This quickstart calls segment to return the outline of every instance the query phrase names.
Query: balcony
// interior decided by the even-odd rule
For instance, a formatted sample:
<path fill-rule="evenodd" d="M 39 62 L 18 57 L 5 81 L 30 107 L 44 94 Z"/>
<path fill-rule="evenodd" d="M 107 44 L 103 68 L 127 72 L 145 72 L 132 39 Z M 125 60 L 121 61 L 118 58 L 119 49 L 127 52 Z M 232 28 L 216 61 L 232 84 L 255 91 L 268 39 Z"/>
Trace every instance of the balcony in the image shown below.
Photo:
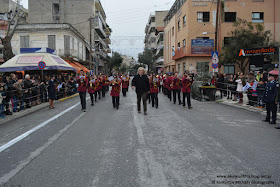
<path fill-rule="evenodd" d="M 106 38 L 106 34 L 104 30 L 103 29 L 103 24 L 100 16 L 98 14 L 96 17 L 95 15 L 94 22 L 94 28 L 95 30 L 102 39 L 105 39 Z"/>
<path fill-rule="evenodd" d="M 186 57 L 198 56 L 201 57 L 211 57 L 211 54 L 213 50 L 212 48 L 202 48 L 204 49 L 198 48 L 203 51 L 203 54 L 200 50 L 199 53 L 195 51 L 194 52 L 192 47 L 192 53 L 190 54 L 187 53 L 187 51 L 186 47 L 182 47 L 182 48 L 179 49 L 181 50 L 177 50 L 176 49 L 175 54 L 172 58 L 172 60 L 176 60 Z"/>
<path fill-rule="evenodd" d="M 164 44 L 164 42 L 162 41 L 158 43 L 157 46 L 156 56 L 159 56 L 157 55 L 161 54 L 161 52 L 163 52 Z M 163 54 L 163 53 L 162 53 L 162 54 Z"/>
<path fill-rule="evenodd" d="M 163 65 L 164 63 L 164 57 L 162 56 L 160 57 L 155 61 L 157 65 Z"/>
<path fill-rule="evenodd" d="M 111 36 L 111 32 L 109 28 L 107 26 L 104 30 L 105 34 L 106 32 L 107 37 L 110 36 Z"/>
<path fill-rule="evenodd" d="M 107 55 L 103 50 L 96 49 L 95 51 L 96 55 L 100 57 L 101 58 L 106 59 Z"/>
<path fill-rule="evenodd" d="M 105 40 L 103 40 L 100 36 L 96 35 L 95 34 L 94 39 L 95 43 L 99 43 L 105 48 L 109 47 L 108 46 L 105 42 Z"/>
<path fill-rule="evenodd" d="M 104 40 L 107 45 L 111 44 L 111 41 L 109 37 L 106 37 Z"/>

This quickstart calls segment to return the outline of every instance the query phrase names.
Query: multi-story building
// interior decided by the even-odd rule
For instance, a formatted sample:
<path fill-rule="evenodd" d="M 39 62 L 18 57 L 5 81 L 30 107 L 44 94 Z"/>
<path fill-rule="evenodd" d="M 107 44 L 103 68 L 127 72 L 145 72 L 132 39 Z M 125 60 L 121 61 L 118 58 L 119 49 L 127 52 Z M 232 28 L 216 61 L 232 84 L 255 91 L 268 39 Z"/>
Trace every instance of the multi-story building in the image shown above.
<path fill-rule="evenodd" d="M 11 14 L 12 13 L 16 11 L 16 9 L 19 9 L 23 11 L 27 14 L 29 12 L 23 6 L 19 5 L 14 1 L 10 0 L 0 0 L 0 37 L 3 38 L 6 36 L 8 28 L 8 19 Z M 0 41 L 0 64 L 4 63 L 3 54 L 3 47 L 1 39 Z M 24 16 L 20 21 L 21 24 L 26 23 L 26 16 Z"/>
<path fill-rule="evenodd" d="M 167 15 L 164 20 L 166 24 L 165 31 L 165 50 L 169 53 L 165 55 L 165 71 L 177 71 L 181 73 L 187 70 L 191 72 L 213 72 L 211 54 L 214 51 L 217 3 L 211 0 L 194 0 L 190 1 L 182 0 L 176 0 L 174 4 Z M 264 25 L 267 30 L 271 30 L 275 38 L 279 41 L 280 37 L 279 35 L 280 27 L 279 23 L 280 17 L 278 9 L 280 8 L 280 1 L 248 0 L 226 0 L 222 2 L 219 19 L 218 42 L 218 51 L 221 53 L 222 46 L 227 44 L 230 40 L 229 32 L 234 29 L 233 24 L 237 18 L 245 19 L 254 23 L 260 23 Z M 240 71 L 236 64 L 228 65 L 221 68 L 219 72 L 232 74 Z M 169 68 L 172 63 L 172 59 L 175 60 L 175 68 Z"/>
<path fill-rule="evenodd" d="M 91 69 L 95 69 L 96 73 L 100 71 L 104 71 L 104 67 L 107 54 L 111 52 L 109 47 L 111 30 L 106 22 L 106 14 L 99 0 L 83 0 L 82 2 L 75 0 L 69 0 L 65 1 L 53 0 L 45 1 L 29 0 L 29 14 L 28 19 L 29 29 L 26 25 L 24 33 L 17 31 L 19 37 L 24 36 L 28 36 L 28 32 L 36 36 L 36 30 L 32 29 L 35 24 L 39 24 L 39 31 L 41 27 L 47 27 L 51 34 L 44 33 L 39 40 L 44 40 L 43 45 L 47 45 L 47 43 L 54 43 L 56 44 L 55 48 L 62 51 L 56 51 L 60 54 L 69 55 L 88 62 L 91 54 L 92 54 L 92 60 L 93 64 L 87 64 Z M 90 48 L 90 39 L 92 41 L 92 45 Z M 58 29 L 61 25 L 62 27 L 61 31 Z M 43 33 L 37 33 L 38 36 Z M 76 36 L 77 32 L 80 36 Z M 34 42 L 30 37 L 30 41 Z M 59 47 L 60 46 L 64 48 L 63 49 Z M 50 35 L 54 37 L 49 37 Z M 63 45 L 61 45 L 62 41 Z"/>
<path fill-rule="evenodd" d="M 164 49 L 163 51 L 164 45 L 163 41 L 164 39 L 163 35 L 164 29 L 164 24 L 163 20 L 166 15 L 169 12 L 167 11 L 155 11 L 155 13 L 150 15 L 148 22 L 145 29 L 145 34 L 146 34 L 144 42 L 145 43 L 145 47 L 152 50 L 155 58 L 155 66 L 156 70 L 163 68 L 163 55 Z"/>

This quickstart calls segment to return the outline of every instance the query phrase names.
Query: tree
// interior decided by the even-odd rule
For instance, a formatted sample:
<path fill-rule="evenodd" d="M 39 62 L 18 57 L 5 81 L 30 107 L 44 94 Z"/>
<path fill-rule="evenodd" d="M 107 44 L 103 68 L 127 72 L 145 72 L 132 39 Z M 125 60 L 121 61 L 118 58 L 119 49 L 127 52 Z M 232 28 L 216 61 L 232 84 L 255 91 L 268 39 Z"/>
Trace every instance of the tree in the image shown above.
<path fill-rule="evenodd" d="M 110 71 L 111 72 L 113 68 L 119 68 L 121 65 L 123 61 L 123 58 L 120 56 L 122 55 L 116 52 L 113 52 L 113 53 L 112 57 L 109 57 L 108 55 L 107 60 L 107 64 Z"/>
<path fill-rule="evenodd" d="M 7 9 L 7 20 L 8 28 L 6 34 L 4 38 L 0 37 L 3 47 L 3 55 L 4 61 L 8 61 L 10 59 L 14 57 L 13 50 L 12 52 L 11 40 L 15 32 L 18 25 L 22 19 L 23 18 L 26 16 L 24 11 L 20 8 L 19 0 L 17 0 L 15 9 L 10 12 L 9 13 Z"/>
<path fill-rule="evenodd" d="M 272 36 L 272 35 L 271 31 L 267 30 L 260 24 L 254 24 L 245 20 L 238 18 L 236 22 L 232 25 L 236 28 L 228 34 L 231 37 L 229 42 L 225 45 L 224 45 L 222 49 L 222 53 L 220 61 L 221 61 L 221 65 L 232 64 L 237 64 L 240 69 L 245 74 L 245 70 L 249 63 L 249 57 L 239 56 L 239 53 L 241 49 L 255 48 L 264 47 L 268 47 L 276 45 L 276 41 L 271 40 Z M 270 58 L 272 57 L 266 56 L 264 57 L 266 58 Z"/>
<path fill-rule="evenodd" d="M 138 56 L 138 61 L 143 64 L 148 65 L 148 71 L 150 71 L 153 67 L 154 60 L 153 53 L 151 49 L 145 48 L 144 52 L 143 53 L 139 53 Z"/>

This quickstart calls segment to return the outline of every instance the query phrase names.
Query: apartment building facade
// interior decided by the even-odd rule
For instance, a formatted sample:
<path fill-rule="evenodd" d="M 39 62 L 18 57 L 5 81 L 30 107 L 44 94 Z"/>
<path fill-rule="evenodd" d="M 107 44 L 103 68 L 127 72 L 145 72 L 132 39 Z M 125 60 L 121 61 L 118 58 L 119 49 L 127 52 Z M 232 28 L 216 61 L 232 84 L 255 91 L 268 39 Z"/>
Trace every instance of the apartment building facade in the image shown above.
<path fill-rule="evenodd" d="M 181 73 L 188 71 L 193 73 L 202 72 L 213 72 L 211 54 L 214 49 L 215 37 L 216 15 L 217 5 L 216 1 L 208 0 L 194 0 L 190 1 L 182 0 L 176 0 L 174 4 L 167 15 L 164 20 L 166 24 L 165 31 L 172 33 L 168 35 L 165 34 L 165 40 L 168 53 L 165 57 L 165 71 L 177 71 Z M 221 53 L 222 46 L 227 44 L 230 40 L 229 32 L 234 29 L 233 23 L 238 17 L 253 22 L 253 24 L 260 23 L 264 25 L 267 30 L 271 30 L 276 40 L 280 40 L 279 33 L 279 11 L 272 11 L 279 6 L 279 1 L 277 2 L 273 0 L 269 1 L 265 0 L 224 0 L 222 4 L 220 12 L 219 28 L 218 33 L 218 51 Z M 233 74 L 241 70 L 234 64 L 223 66 L 219 71 L 223 73 Z M 175 44 L 169 45 L 168 40 L 171 36 L 175 37 Z M 175 62 L 175 68 L 168 69 L 173 59 Z M 172 60 L 170 60 L 170 55 L 172 56 Z"/>
<path fill-rule="evenodd" d="M 40 40 L 44 39 L 41 45 L 46 45 L 49 43 L 56 43 L 56 49 L 61 50 L 56 53 L 66 56 L 72 56 L 79 59 L 89 61 L 91 50 L 92 52 L 92 64 L 87 64 L 87 67 L 91 67 L 97 73 L 103 71 L 106 63 L 107 54 L 111 52 L 109 45 L 111 41 L 110 40 L 111 30 L 106 22 L 106 14 L 99 0 L 84 0 L 81 2 L 74 0 L 63 1 L 55 0 L 41 1 L 33 0 L 29 0 L 29 9 L 28 24 L 30 24 L 30 29 L 34 27 L 32 26 L 38 23 L 39 27 L 47 27 L 50 33 L 44 33 Z M 26 31 L 17 33 L 19 38 L 24 35 L 27 36 L 29 31 L 30 35 L 30 42 L 33 37 L 31 35 L 42 34 L 42 29 L 40 33 L 35 30 L 28 30 L 28 27 L 25 27 Z M 50 30 L 50 25 L 53 25 L 53 31 Z M 56 28 L 60 26 L 64 27 L 60 30 Z M 90 39 L 93 45 L 90 48 Z M 69 31 L 64 29 L 69 26 Z M 65 47 L 62 50 L 59 46 Z M 77 32 L 79 36 L 77 38 Z M 15 40 L 14 42 L 20 42 Z"/>
<path fill-rule="evenodd" d="M 164 61 L 164 34 L 164 24 L 163 20 L 166 15 L 167 15 L 168 11 L 155 11 L 155 13 L 151 14 L 148 20 L 148 22 L 145 29 L 145 34 L 146 34 L 144 42 L 146 48 L 151 49 L 154 55 L 155 61 L 155 70 L 156 72 L 161 71 L 163 71 L 164 65 L 163 67 Z"/>

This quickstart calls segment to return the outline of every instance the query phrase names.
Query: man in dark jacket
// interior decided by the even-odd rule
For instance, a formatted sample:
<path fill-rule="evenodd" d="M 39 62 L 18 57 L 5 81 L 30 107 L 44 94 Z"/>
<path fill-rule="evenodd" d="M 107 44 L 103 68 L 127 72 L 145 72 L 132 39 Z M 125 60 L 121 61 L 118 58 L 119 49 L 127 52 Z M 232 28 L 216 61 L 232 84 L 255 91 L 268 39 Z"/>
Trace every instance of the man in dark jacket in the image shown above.
<path fill-rule="evenodd" d="M 137 101 L 138 113 L 141 113 L 141 98 L 143 101 L 144 111 L 144 115 L 147 115 L 147 95 L 150 91 L 150 87 L 149 80 L 147 76 L 146 74 L 145 76 L 145 69 L 141 67 L 138 70 L 138 75 L 135 76 L 132 81 L 132 89 L 134 90 L 136 86 Z"/>
<path fill-rule="evenodd" d="M 275 81 L 275 77 L 274 75 L 270 75 L 268 78 L 268 82 L 269 81 L 266 85 L 263 97 L 263 100 L 266 104 L 267 116 L 264 122 L 268 122 L 271 124 L 276 124 L 277 110 L 277 101 L 278 103 L 276 96 L 277 98 L 277 93 L 279 85 L 280 84 Z M 271 112 L 272 114 L 272 119 L 270 122 L 271 116 Z"/>

